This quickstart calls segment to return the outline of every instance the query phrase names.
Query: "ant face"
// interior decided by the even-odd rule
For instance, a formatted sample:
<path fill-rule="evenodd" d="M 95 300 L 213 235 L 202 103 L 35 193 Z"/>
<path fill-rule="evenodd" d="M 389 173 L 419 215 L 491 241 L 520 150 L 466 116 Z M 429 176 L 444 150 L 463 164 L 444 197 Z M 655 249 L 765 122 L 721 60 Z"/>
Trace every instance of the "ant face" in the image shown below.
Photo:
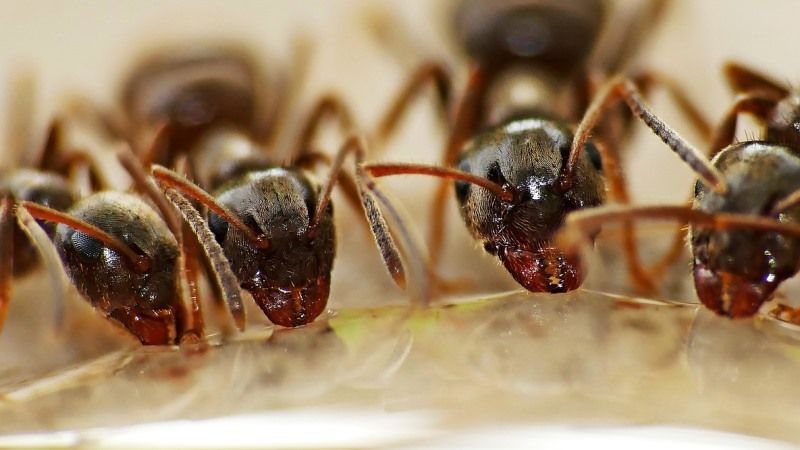
<path fill-rule="evenodd" d="M 456 192 L 463 217 L 473 235 L 482 242 L 487 251 L 498 256 L 506 268 L 521 285 L 534 292 L 564 292 L 577 288 L 582 280 L 579 261 L 556 247 L 552 241 L 553 234 L 558 230 L 567 214 L 576 209 L 599 205 L 603 199 L 604 188 L 599 162 L 591 152 L 585 152 L 578 169 L 577 181 L 570 190 L 563 192 L 559 189 L 558 179 L 563 160 L 569 152 L 572 136 L 570 131 L 550 121 L 530 119 L 513 121 L 484 132 L 470 142 L 459 165 L 459 169 L 488 179 L 513 193 L 513 201 L 503 201 L 489 191 L 461 182 L 456 182 Z"/>
<path fill-rule="evenodd" d="M 19 169 L 0 181 L 0 192 L 7 192 L 17 201 L 30 201 L 60 211 L 65 211 L 76 201 L 77 196 L 62 177 L 52 174 L 26 169 Z M 13 270 L 15 275 L 20 275 L 28 272 L 35 264 L 37 260 L 37 253 L 27 237 L 19 227 L 14 227 L 14 238 Z M 40 221 L 39 223 L 50 237 L 54 232 L 55 228 L 54 224 Z"/>
<path fill-rule="evenodd" d="M 756 313 L 762 304 L 767 301 L 780 283 L 795 274 L 800 256 L 800 239 L 776 233 L 744 229 L 716 230 L 707 227 L 693 226 L 691 232 L 691 243 L 694 257 L 693 266 L 695 284 L 699 298 L 709 308 L 719 314 L 731 317 L 749 317 Z M 717 194 L 700 184 L 696 188 L 695 208 L 707 212 L 727 212 L 771 217 L 780 222 L 800 221 L 800 208 L 795 207 L 773 214 L 775 203 L 800 188 L 800 160 L 788 148 L 757 142 L 748 142 L 729 147 L 715 158 L 713 162 L 729 180 L 730 191 L 725 196 Z"/>
<path fill-rule="evenodd" d="M 293 327 L 310 323 L 324 311 L 328 298 L 335 245 L 332 207 L 330 203 L 313 232 L 309 227 L 317 204 L 318 188 L 301 171 L 277 168 L 253 172 L 222 187 L 217 193 L 217 200 L 249 227 L 269 240 L 269 248 L 257 249 L 246 236 L 213 213 L 209 215 L 208 224 L 222 248 L 243 288 L 251 293 L 257 303 L 272 322 L 287 327 Z"/>
<path fill-rule="evenodd" d="M 154 210 L 137 197 L 116 192 L 102 192 L 79 201 L 69 212 L 74 217 L 97 227 L 122 241 L 137 252 L 148 257 L 151 262 L 145 270 L 134 267 L 130 261 L 96 239 L 65 225 L 57 225 L 54 241 L 59 254 L 74 285 L 90 302 L 107 316 L 116 320 L 138 337 L 142 343 L 164 345 L 174 342 L 177 331 L 175 305 L 179 304 L 176 262 L 179 254 L 177 242 L 168 228 Z"/>
<path fill-rule="evenodd" d="M 465 0 L 460 5 L 456 18 L 457 33 L 471 57 L 489 67 L 500 69 L 509 63 L 522 62 L 544 68 L 556 74 L 567 75 L 582 66 L 595 44 L 603 22 L 604 12 L 603 2 L 598 0 L 567 1 L 561 0 L 512 0 L 488 2 L 480 0 Z"/>

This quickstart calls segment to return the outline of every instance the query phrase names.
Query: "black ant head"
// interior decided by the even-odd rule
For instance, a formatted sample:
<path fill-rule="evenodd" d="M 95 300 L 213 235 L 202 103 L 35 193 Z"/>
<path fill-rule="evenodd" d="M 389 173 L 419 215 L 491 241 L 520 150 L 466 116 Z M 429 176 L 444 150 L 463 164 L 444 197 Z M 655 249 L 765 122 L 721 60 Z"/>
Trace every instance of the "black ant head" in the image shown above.
<path fill-rule="evenodd" d="M 487 67 L 499 69 L 511 63 L 524 63 L 543 68 L 558 75 L 569 75 L 577 68 L 581 68 L 594 47 L 604 20 L 604 3 L 599 0 L 505 0 L 499 1 L 465 0 L 460 3 L 456 18 L 456 29 L 459 37 L 469 55 Z"/>
<path fill-rule="evenodd" d="M 704 305 L 718 314 L 734 318 L 754 316 L 764 302 L 768 301 L 779 284 L 797 272 L 800 258 L 800 239 L 773 232 L 756 231 L 742 228 L 718 230 L 705 226 L 692 226 L 691 234 L 694 280 L 698 296 Z M 729 147 L 715 158 L 713 163 L 725 175 L 729 188 L 727 195 L 718 194 L 698 182 L 696 189 L 694 208 L 710 213 L 735 213 L 769 217 L 781 222 L 800 222 L 800 207 L 792 207 L 782 211 L 774 211 L 779 201 L 800 188 L 800 159 L 787 148 L 758 142 L 748 142 Z"/>
<path fill-rule="evenodd" d="M 506 268 L 519 283 L 531 291 L 564 292 L 577 288 L 583 280 L 578 258 L 557 248 L 552 240 L 567 214 L 573 210 L 599 205 L 603 200 L 604 186 L 596 150 L 590 149 L 583 153 L 576 171 L 576 181 L 568 192 L 561 190 L 559 184 L 559 172 L 568 155 L 573 133 L 553 122 L 535 119 L 512 121 L 482 133 L 471 141 L 458 169 L 487 179 L 501 186 L 510 194 L 504 199 L 486 189 L 461 182 L 456 182 L 456 192 L 461 208 L 462 215 L 473 235 L 483 243 L 487 251 L 498 256 Z"/>
<path fill-rule="evenodd" d="M 8 194 L 16 201 L 30 201 L 60 211 L 65 211 L 76 201 L 77 195 L 63 177 L 54 174 L 24 169 L 18 169 L 7 176 L 0 178 L 0 193 Z M 32 269 L 38 260 L 36 251 L 25 234 L 19 227 L 14 227 L 13 268 L 15 275 L 22 275 Z M 56 226 L 47 222 L 38 221 L 48 235 L 52 236 Z"/>
<path fill-rule="evenodd" d="M 179 253 L 176 240 L 158 214 L 138 197 L 116 192 L 101 192 L 79 201 L 68 213 L 75 218 L 94 226 L 119 239 L 136 253 L 147 257 L 147 267 L 138 267 L 127 258 L 98 240 L 67 225 L 59 224 L 56 229 L 54 243 L 72 281 L 80 293 L 107 316 L 119 322 L 144 344 L 163 345 L 174 343 L 177 334 L 176 309 L 180 302 L 176 264 Z"/>
<path fill-rule="evenodd" d="M 325 310 L 328 298 L 335 247 L 332 205 L 328 206 L 314 228 L 310 227 L 316 209 L 319 188 L 301 172 L 278 167 L 248 174 L 224 186 L 217 192 L 216 199 L 255 232 L 268 240 L 267 248 L 259 248 L 241 232 L 215 214 L 209 214 L 209 227 L 222 247 L 233 271 L 244 289 L 248 291 L 270 320 L 281 326 L 294 327 L 310 323 Z"/>
<path fill-rule="evenodd" d="M 135 127 L 146 129 L 168 121 L 171 126 L 169 145 L 176 148 L 190 146 L 197 137 L 210 128 L 223 125 L 248 130 L 255 126 L 262 106 L 259 101 L 264 88 L 258 83 L 265 79 L 247 53 L 237 48 L 190 46 L 185 48 L 174 48 L 163 51 L 140 63 L 132 72 L 122 89 L 122 103 L 125 111 Z"/>

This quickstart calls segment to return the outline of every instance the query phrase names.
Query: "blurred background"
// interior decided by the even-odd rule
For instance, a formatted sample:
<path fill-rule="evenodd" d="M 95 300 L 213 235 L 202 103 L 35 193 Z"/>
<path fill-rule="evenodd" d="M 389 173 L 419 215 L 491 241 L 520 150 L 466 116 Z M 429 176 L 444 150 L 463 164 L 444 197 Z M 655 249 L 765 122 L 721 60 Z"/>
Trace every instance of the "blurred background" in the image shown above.
<path fill-rule="evenodd" d="M 452 2 L 336 0 L 305 2 L 286 0 L 250 1 L 75 1 L 69 2 L 0 0 L 0 80 L 9 80 L 20 71 L 32 71 L 36 80 L 36 130 L 43 130 L 47 120 L 71 94 L 85 95 L 107 108 L 116 104 L 119 84 L 140 55 L 164 43 L 220 39 L 240 41 L 252 47 L 267 69 L 280 71 L 289 64 L 293 39 L 301 35 L 310 38 L 314 54 L 299 107 L 303 108 L 324 92 L 338 92 L 351 106 L 361 126 L 372 128 L 409 72 L 422 58 L 444 56 L 456 77 L 456 93 L 464 81 L 465 64 L 452 41 L 451 24 Z M 798 5 L 797 0 L 673 0 L 664 18 L 653 30 L 634 62 L 634 66 L 653 68 L 678 81 L 713 123 L 720 117 L 732 98 L 719 69 L 724 61 L 739 60 L 793 86 L 800 80 L 800 60 L 794 56 L 800 32 L 796 24 Z M 359 231 L 358 216 L 338 200 L 339 246 L 330 305 L 334 310 L 406 302 L 406 297 L 391 284 L 367 235 Z M 626 171 L 636 203 L 677 203 L 685 200 L 693 179 L 691 172 L 652 135 L 638 124 L 625 156 Z M 471 277 L 481 294 L 501 292 L 517 287 L 505 270 L 473 243 L 458 217 L 453 200 L 449 206 L 448 242 L 445 251 L 445 275 Z M 429 100 L 416 103 L 400 132 L 381 158 L 386 160 L 437 163 L 446 135 L 437 122 Z M 405 207 L 420 235 L 425 237 L 429 195 L 434 183 L 421 178 L 405 179 L 397 178 L 382 183 Z M 418 61 L 400 61 L 377 42 L 370 28 L 371 18 L 384 13 L 401 24 L 423 52 Z M 50 325 L 39 316 L 25 313 L 27 295 L 22 287 L 15 298 L 9 317 L 9 331 L 0 335 L 0 349 L 18 348 L 21 341 L 13 329 Z M 669 124 L 699 146 L 703 144 L 663 93 L 656 93 L 651 103 Z M 0 136 L 4 136 L 12 111 L 0 107 Z M 618 12 L 639 5 L 641 0 L 619 0 L 612 2 Z M 757 130 L 745 120 L 739 135 L 755 136 Z M 335 134 L 323 140 L 332 155 L 339 139 Z M 40 278 L 35 274 L 20 285 L 36 286 Z M 6 104 L 8 89 L 0 89 L 0 105 Z M 613 16 L 605 27 L 620 26 Z M 675 320 L 685 325 L 688 319 L 682 316 Z M 6 158 L 3 167 L 14 166 Z M 714 383 L 711 374 L 704 381 Z"/>

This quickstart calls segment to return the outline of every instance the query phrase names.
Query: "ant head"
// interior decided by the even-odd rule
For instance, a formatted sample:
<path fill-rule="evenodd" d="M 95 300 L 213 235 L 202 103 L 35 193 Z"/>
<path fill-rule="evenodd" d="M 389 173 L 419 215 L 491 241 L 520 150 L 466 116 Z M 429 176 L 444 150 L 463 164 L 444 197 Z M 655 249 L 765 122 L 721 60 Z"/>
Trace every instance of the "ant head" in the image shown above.
<path fill-rule="evenodd" d="M 248 54 L 240 49 L 216 47 L 171 48 L 161 52 L 140 63 L 132 72 L 122 89 L 122 105 L 136 127 L 150 127 L 167 121 L 174 127 L 170 134 L 170 144 L 175 145 L 185 144 L 209 127 L 224 124 L 248 130 L 255 126 L 256 116 L 261 105 L 257 103 L 263 87 L 259 85 L 261 78 L 255 64 Z"/>
<path fill-rule="evenodd" d="M 63 177 L 54 174 L 24 169 L 19 169 L 0 180 L 0 192 L 7 193 L 16 201 L 30 201 L 60 211 L 65 211 L 76 201 L 77 195 Z M 32 269 L 38 260 L 37 253 L 24 233 L 19 227 L 15 227 L 14 235 L 13 258 L 13 270 L 16 275 L 21 275 Z M 39 223 L 48 235 L 52 236 L 56 225 L 40 221 Z"/>
<path fill-rule="evenodd" d="M 215 214 L 209 214 L 209 227 L 223 250 L 243 288 L 248 291 L 271 321 L 279 325 L 293 327 L 310 323 L 323 312 L 327 303 L 335 246 L 332 205 L 328 205 L 313 231 L 310 227 L 320 190 L 302 172 L 278 168 L 250 173 L 222 188 L 215 198 L 249 228 L 268 239 L 268 248 L 259 248 L 239 230 Z"/>
<path fill-rule="evenodd" d="M 710 309 L 721 315 L 732 317 L 746 317 L 754 315 L 763 303 L 768 301 L 779 284 L 796 273 L 800 256 L 800 239 L 778 233 L 744 229 L 718 229 L 698 225 L 691 228 L 694 280 L 699 299 Z M 729 188 L 728 194 L 718 194 L 698 182 L 695 193 L 694 208 L 710 213 L 734 213 L 769 217 L 780 222 L 800 222 L 800 207 L 795 206 L 779 211 L 775 209 L 779 202 L 800 188 L 800 161 L 788 148 L 756 142 L 747 142 L 728 147 L 715 158 L 713 163 L 727 177 Z"/>
<path fill-rule="evenodd" d="M 458 169 L 486 178 L 512 194 L 507 200 L 486 189 L 461 182 L 456 182 L 456 193 L 461 206 L 462 215 L 474 236 L 485 244 L 487 251 L 498 256 L 517 281 L 530 290 L 560 292 L 576 288 L 582 282 L 577 258 L 569 256 L 552 244 L 553 234 L 559 229 L 568 213 L 576 209 L 599 205 L 603 201 L 604 189 L 599 163 L 591 151 L 584 152 L 576 172 L 576 182 L 570 190 L 562 191 L 558 183 L 560 169 L 569 152 L 572 136 L 570 131 L 551 121 L 530 119 L 513 121 L 480 134 L 470 144 Z"/>
<path fill-rule="evenodd" d="M 56 228 L 54 243 L 69 275 L 79 292 L 106 315 L 118 321 L 146 344 L 167 344 L 174 341 L 176 325 L 173 310 L 180 302 L 176 264 L 179 253 L 176 240 L 158 214 L 138 197 L 116 192 L 103 192 L 80 200 L 70 211 L 70 216 L 100 229 L 119 240 L 135 252 L 147 258 L 150 262 L 144 267 L 138 267 L 127 257 L 110 248 L 97 239 L 66 225 L 60 224 Z"/>
<path fill-rule="evenodd" d="M 463 0 L 460 5 L 456 17 L 456 31 L 468 54 L 488 67 L 499 69 L 511 63 L 523 63 L 538 66 L 559 75 L 568 75 L 581 66 L 593 49 L 604 20 L 604 3 L 599 0 L 566 1 L 562 0 L 509 0 L 501 1 Z"/>

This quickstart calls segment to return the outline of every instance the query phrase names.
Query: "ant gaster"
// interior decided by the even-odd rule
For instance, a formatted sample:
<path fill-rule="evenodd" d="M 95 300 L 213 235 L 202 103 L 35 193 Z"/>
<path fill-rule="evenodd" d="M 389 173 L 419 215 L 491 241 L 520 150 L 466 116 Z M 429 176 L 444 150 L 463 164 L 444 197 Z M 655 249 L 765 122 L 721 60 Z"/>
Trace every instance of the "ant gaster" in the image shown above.
<path fill-rule="evenodd" d="M 696 292 L 702 303 L 717 314 L 733 318 L 753 316 L 781 283 L 796 274 L 800 265 L 800 156 L 798 93 L 750 69 L 731 63 L 725 69 L 730 83 L 740 95 L 727 112 L 716 131 L 712 146 L 710 163 L 643 105 L 635 86 L 623 78 L 612 81 L 597 98 L 575 140 L 574 150 L 579 150 L 600 111 L 621 97 L 639 118 L 689 165 L 698 174 L 692 207 L 645 207 L 628 209 L 588 211 L 569 218 L 567 229 L 590 231 L 609 219 L 664 218 L 688 222 Z M 739 113 L 753 113 L 765 126 L 763 139 L 733 143 Z M 797 321 L 800 315 L 797 310 L 782 306 L 779 310 L 787 319 Z"/>

